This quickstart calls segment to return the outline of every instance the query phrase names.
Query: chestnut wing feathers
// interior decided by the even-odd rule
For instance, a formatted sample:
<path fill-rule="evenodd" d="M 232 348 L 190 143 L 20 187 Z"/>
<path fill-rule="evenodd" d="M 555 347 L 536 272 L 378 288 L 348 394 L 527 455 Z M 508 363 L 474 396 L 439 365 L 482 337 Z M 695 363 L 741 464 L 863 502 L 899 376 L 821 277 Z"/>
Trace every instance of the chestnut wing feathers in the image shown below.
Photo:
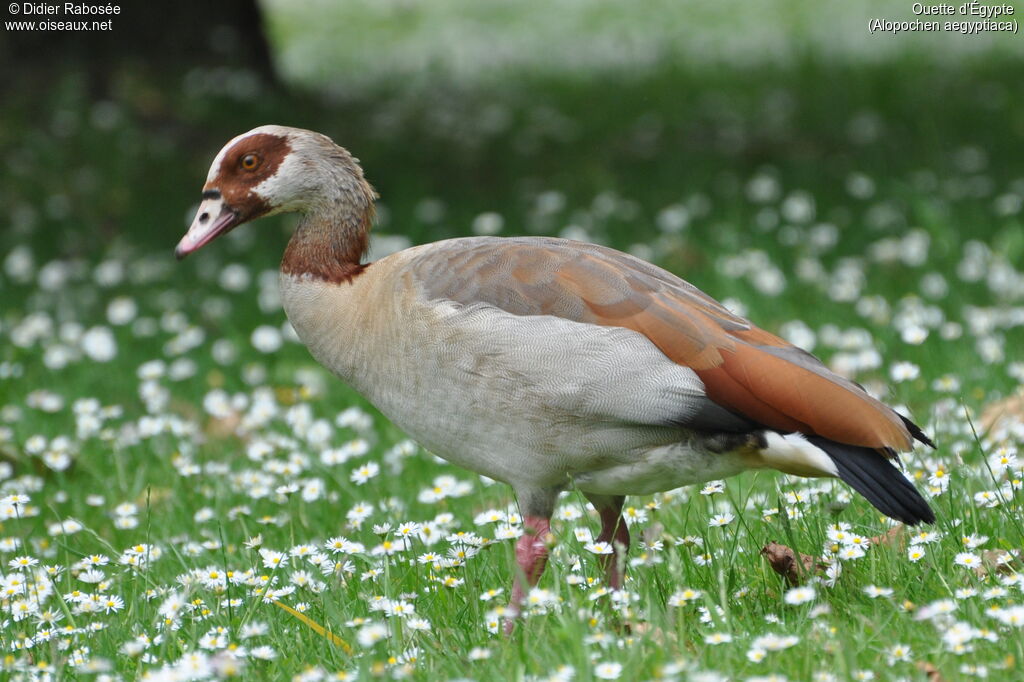
<path fill-rule="evenodd" d="M 914 440 L 902 417 L 851 382 L 831 372 L 818 359 L 734 314 L 689 283 L 656 266 L 623 253 L 595 245 L 550 238 L 471 238 L 437 242 L 419 253 L 407 267 L 429 299 L 453 301 L 465 305 L 488 304 L 518 316 L 549 315 L 590 324 L 621 327 L 642 333 L 673 361 L 693 369 L 703 381 L 709 398 L 727 410 L 770 429 L 821 436 L 843 443 L 877 449 L 907 450 Z"/>

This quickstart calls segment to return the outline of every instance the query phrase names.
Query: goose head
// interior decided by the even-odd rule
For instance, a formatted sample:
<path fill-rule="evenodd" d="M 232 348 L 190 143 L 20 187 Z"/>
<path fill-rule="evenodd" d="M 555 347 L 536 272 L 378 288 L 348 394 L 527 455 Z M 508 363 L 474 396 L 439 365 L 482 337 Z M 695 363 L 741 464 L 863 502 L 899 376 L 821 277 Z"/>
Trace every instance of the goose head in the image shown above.
<path fill-rule="evenodd" d="M 365 179 L 357 160 L 326 136 L 312 131 L 275 125 L 264 125 L 233 138 L 219 152 L 212 162 L 202 194 L 202 201 L 190 227 L 175 249 L 176 258 L 181 259 L 241 224 L 266 216 L 288 212 L 298 212 L 344 223 L 350 219 L 360 223 L 371 216 L 375 194 Z"/>

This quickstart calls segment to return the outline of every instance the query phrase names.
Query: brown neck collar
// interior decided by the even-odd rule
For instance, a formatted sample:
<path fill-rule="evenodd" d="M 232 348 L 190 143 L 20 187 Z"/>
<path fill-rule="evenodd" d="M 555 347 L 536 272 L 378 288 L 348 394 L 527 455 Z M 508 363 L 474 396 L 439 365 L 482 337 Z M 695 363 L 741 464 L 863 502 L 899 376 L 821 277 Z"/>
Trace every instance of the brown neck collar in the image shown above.
<path fill-rule="evenodd" d="M 354 204 L 347 202 L 335 202 L 334 206 L 306 214 L 297 227 L 285 250 L 280 269 L 284 273 L 295 276 L 306 276 L 336 284 L 349 283 L 370 265 L 361 261 L 368 248 L 369 232 L 374 213 L 373 195 L 371 190 Z"/>

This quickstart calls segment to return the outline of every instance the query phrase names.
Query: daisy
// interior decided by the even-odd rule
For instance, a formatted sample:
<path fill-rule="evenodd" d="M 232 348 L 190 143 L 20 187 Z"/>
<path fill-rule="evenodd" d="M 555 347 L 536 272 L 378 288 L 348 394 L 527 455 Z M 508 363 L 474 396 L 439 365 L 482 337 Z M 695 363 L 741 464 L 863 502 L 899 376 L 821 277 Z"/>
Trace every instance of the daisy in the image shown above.
<path fill-rule="evenodd" d="M 705 636 L 705 642 L 710 645 L 716 645 L 733 642 L 732 634 L 716 632 L 717 633 L 711 633 Z"/>
<path fill-rule="evenodd" d="M 841 560 L 846 561 L 859 559 L 865 556 L 866 553 L 863 547 L 854 545 L 844 546 L 839 552 L 838 556 Z"/>
<path fill-rule="evenodd" d="M 584 543 L 589 543 L 593 541 L 593 535 L 591 529 L 585 526 L 581 526 L 573 529 L 577 541 Z"/>
<path fill-rule="evenodd" d="M 490 649 L 479 647 L 475 647 L 471 649 L 467 655 L 468 661 L 476 661 L 489 659 L 491 657 L 492 653 Z"/>
<path fill-rule="evenodd" d="M 911 649 L 908 645 L 898 643 L 888 648 L 887 653 L 888 664 L 892 666 L 896 661 L 907 662 L 911 661 Z"/>
<path fill-rule="evenodd" d="M 431 628 L 431 624 L 427 619 L 418 617 L 412 617 L 405 620 L 406 625 L 410 630 L 417 631 L 429 631 Z"/>
<path fill-rule="evenodd" d="M 267 568 L 275 569 L 288 563 L 288 556 L 282 553 L 267 549 L 260 549 L 259 551 L 263 561 L 262 562 L 263 566 Z"/>
<path fill-rule="evenodd" d="M 799 638 L 793 635 L 779 635 L 771 633 L 766 635 L 758 637 L 752 642 L 752 648 L 757 649 L 762 649 L 766 651 L 779 651 L 794 646 L 799 642 Z"/>
<path fill-rule="evenodd" d="M 508 524 L 500 524 L 495 530 L 495 538 L 499 540 L 516 539 L 523 535 L 522 527 L 517 525 L 515 526 Z"/>
<path fill-rule="evenodd" d="M 359 527 L 363 521 L 373 514 L 375 510 L 374 505 L 368 502 L 360 502 L 355 505 L 347 512 L 346 516 L 350 523 L 355 527 Z"/>
<path fill-rule="evenodd" d="M 624 509 L 622 513 L 623 519 L 630 525 L 642 523 L 646 521 L 648 516 L 646 509 L 640 509 L 631 506 Z"/>
<path fill-rule="evenodd" d="M 920 368 L 916 365 L 910 362 L 895 362 L 890 369 L 890 375 L 893 381 L 897 383 L 907 381 L 912 381 L 916 379 L 920 376 Z M 906 333 L 904 333 L 904 339 L 906 342 Z"/>
<path fill-rule="evenodd" d="M 103 613 L 116 613 L 122 609 L 125 605 L 124 599 L 116 595 L 109 595 L 103 598 L 102 603 Z"/>
<path fill-rule="evenodd" d="M 700 490 L 700 494 L 708 496 L 724 492 L 725 485 L 724 481 L 717 480 L 709 482 Z"/>
<path fill-rule="evenodd" d="M 267 623 L 259 621 L 254 621 L 243 625 L 239 633 L 239 636 L 242 640 L 265 635 L 269 632 L 269 627 Z"/>
<path fill-rule="evenodd" d="M 730 513 L 725 513 L 721 514 L 718 514 L 712 517 L 709 521 L 709 527 L 721 527 L 727 525 L 733 521 L 735 517 Z"/>
<path fill-rule="evenodd" d="M 702 591 L 689 588 L 685 588 L 676 592 L 669 598 L 668 603 L 669 606 L 680 606 L 688 602 L 700 599 L 702 595 Z"/>
<path fill-rule="evenodd" d="M 492 509 L 476 515 L 474 519 L 474 524 L 478 526 L 484 525 L 490 523 L 497 523 L 506 521 L 507 516 L 504 512 L 496 509 Z"/>
<path fill-rule="evenodd" d="M 433 552 L 427 552 L 422 554 L 417 558 L 417 562 L 424 565 L 429 564 L 434 564 L 436 567 L 443 558 L 442 556 Z"/>
<path fill-rule="evenodd" d="M 480 594 L 479 599 L 482 601 L 489 601 L 494 598 L 500 596 L 504 592 L 504 588 L 491 588 Z"/>
<path fill-rule="evenodd" d="M 713 560 L 712 554 L 708 553 L 701 553 L 693 555 L 692 559 L 694 563 L 700 566 L 706 566 L 711 564 Z"/>
<path fill-rule="evenodd" d="M 784 602 L 790 605 L 797 605 L 809 602 L 814 600 L 816 596 L 815 590 L 809 586 L 802 586 L 789 589 L 784 596 Z"/>
<path fill-rule="evenodd" d="M 910 544 L 914 545 L 921 544 L 930 544 L 938 541 L 939 537 L 938 533 L 934 531 L 921 531 L 910 537 Z"/>
<path fill-rule="evenodd" d="M 352 471 L 350 475 L 350 480 L 358 485 L 362 485 L 372 478 L 378 475 L 380 468 L 376 462 L 369 462 Z"/>
<path fill-rule="evenodd" d="M 277 657 L 277 653 L 273 648 L 267 645 L 256 647 L 250 651 L 250 657 L 261 660 L 271 660 Z"/>
<path fill-rule="evenodd" d="M 389 636 L 388 629 L 382 624 L 370 622 L 361 627 L 357 634 L 357 640 L 360 645 L 364 647 L 370 647 Z"/>
<path fill-rule="evenodd" d="M 565 521 L 573 521 L 582 517 L 582 509 L 577 505 L 571 504 L 560 507 L 555 516 L 558 518 Z"/>
<path fill-rule="evenodd" d="M 998 471 L 1007 471 L 1016 468 L 1018 464 L 1016 448 L 1008 445 L 1003 445 L 996 449 L 989 459 L 992 468 Z"/>
<path fill-rule="evenodd" d="M 26 570 L 38 564 L 38 560 L 29 556 L 21 556 L 9 561 L 9 567 L 16 570 Z"/>
<path fill-rule="evenodd" d="M 1007 608 L 1001 609 L 995 614 L 997 618 L 1002 624 L 1018 628 L 1024 628 L 1024 605 L 1016 605 Z"/>
<path fill-rule="evenodd" d="M 982 595 L 984 600 L 988 601 L 989 600 L 1003 598 L 1009 593 L 1004 587 L 997 586 L 987 589 Z"/>
<path fill-rule="evenodd" d="M 419 535 L 421 528 L 420 524 L 415 522 L 405 522 L 400 524 L 396 530 L 396 536 L 410 539 Z"/>
<path fill-rule="evenodd" d="M 963 552 L 957 554 L 954 560 L 954 564 L 967 568 L 976 568 L 981 565 L 981 558 L 975 554 L 968 552 Z"/>
<path fill-rule="evenodd" d="M 949 472 L 940 467 L 932 470 L 927 481 L 929 485 L 941 491 L 945 491 L 948 487 L 950 479 L 949 476 Z"/>
<path fill-rule="evenodd" d="M 973 500 L 978 507 L 995 508 L 1001 503 L 1001 498 L 998 492 L 989 490 L 987 490 L 975 494 Z"/>
<path fill-rule="evenodd" d="M 604 679 L 611 680 L 618 679 L 621 675 L 623 666 L 619 663 L 615 662 L 602 662 L 595 665 L 594 672 L 594 676 L 599 679 Z"/>
<path fill-rule="evenodd" d="M 962 537 L 961 540 L 963 545 L 968 549 L 974 549 L 984 544 L 989 538 L 988 536 L 971 534 Z"/>

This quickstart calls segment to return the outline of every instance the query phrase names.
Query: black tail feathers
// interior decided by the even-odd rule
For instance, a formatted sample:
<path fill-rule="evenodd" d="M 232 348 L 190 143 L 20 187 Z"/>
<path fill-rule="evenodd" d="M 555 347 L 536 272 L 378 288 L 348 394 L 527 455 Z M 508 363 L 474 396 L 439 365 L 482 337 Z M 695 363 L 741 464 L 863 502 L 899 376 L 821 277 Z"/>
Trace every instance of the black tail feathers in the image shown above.
<path fill-rule="evenodd" d="M 914 439 L 934 449 L 937 447 L 932 440 L 923 432 L 919 426 L 906 417 L 898 413 L 896 414 L 902 421 Z"/>
<path fill-rule="evenodd" d="M 908 525 L 915 525 L 921 522 L 934 523 L 936 517 L 928 504 L 910 481 L 880 453 L 870 448 L 843 444 L 818 436 L 806 436 L 807 440 L 827 453 L 836 466 L 840 478 L 862 495 L 881 512 Z M 926 437 L 918 439 L 930 444 Z"/>

